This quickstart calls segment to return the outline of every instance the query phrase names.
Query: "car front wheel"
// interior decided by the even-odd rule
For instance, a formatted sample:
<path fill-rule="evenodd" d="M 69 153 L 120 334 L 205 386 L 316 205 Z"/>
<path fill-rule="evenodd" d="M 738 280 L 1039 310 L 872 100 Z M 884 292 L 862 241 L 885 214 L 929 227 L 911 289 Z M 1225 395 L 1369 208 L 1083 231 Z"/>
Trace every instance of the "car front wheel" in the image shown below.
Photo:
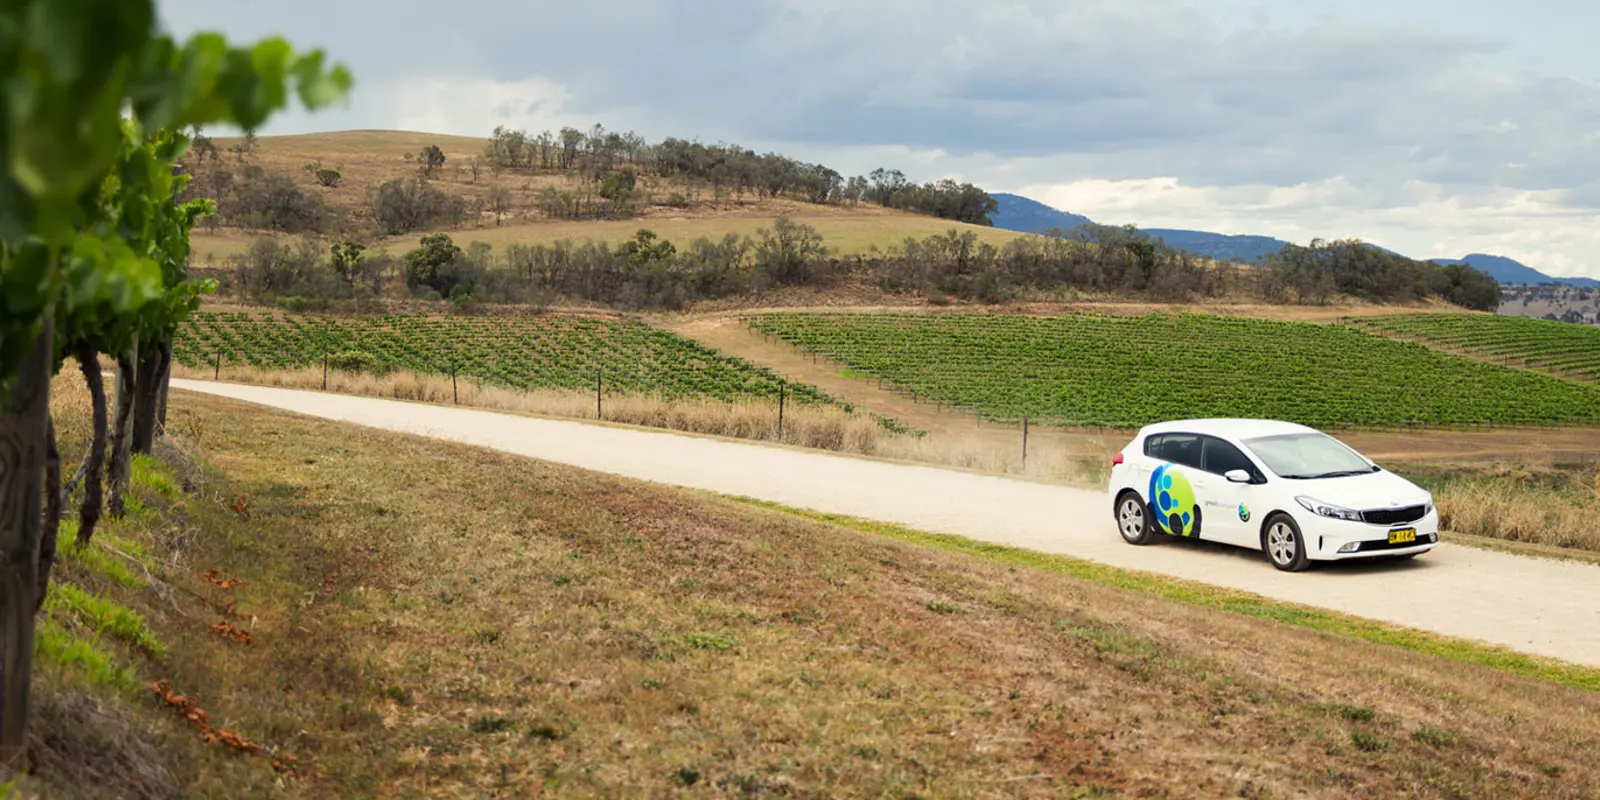
<path fill-rule="evenodd" d="M 1299 528 L 1292 518 L 1285 514 L 1276 514 L 1267 521 L 1262 536 L 1264 549 L 1273 565 L 1283 571 L 1301 571 L 1307 568 L 1310 562 L 1303 537 Z"/>
<path fill-rule="evenodd" d="M 1152 525 L 1148 515 L 1146 506 L 1136 492 L 1128 491 L 1119 498 L 1117 506 L 1117 523 L 1122 536 L 1128 543 L 1136 545 L 1146 545 L 1152 540 Z"/>

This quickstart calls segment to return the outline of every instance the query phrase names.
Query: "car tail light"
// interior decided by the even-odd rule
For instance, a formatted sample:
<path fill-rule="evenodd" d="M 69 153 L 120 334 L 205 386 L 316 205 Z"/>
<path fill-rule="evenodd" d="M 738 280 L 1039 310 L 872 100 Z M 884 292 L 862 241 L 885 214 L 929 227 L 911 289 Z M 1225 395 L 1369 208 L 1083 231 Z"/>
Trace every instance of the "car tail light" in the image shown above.
<path fill-rule="evenodd" d="M 1113 456 L 1112 462 L 1113 465 L 1118 465 L 1122 464 L 1124 460 L 1123 455 L 1120 451 Z"/>

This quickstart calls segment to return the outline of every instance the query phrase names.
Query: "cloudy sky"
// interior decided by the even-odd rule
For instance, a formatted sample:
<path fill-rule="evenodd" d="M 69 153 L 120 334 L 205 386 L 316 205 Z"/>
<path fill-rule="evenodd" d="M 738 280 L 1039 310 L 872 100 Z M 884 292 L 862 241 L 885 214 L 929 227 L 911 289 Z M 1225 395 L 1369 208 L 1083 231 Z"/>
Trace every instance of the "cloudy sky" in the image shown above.
<path fill-rule="evenodd" d="M 984 0 L 577 0 L 565 4 L 538 0 L 161 0 L 163 17 L 175 33 L 220 29 L 238 40 L 283 34 L 299 47 L 321 47 L 354 71 L 357 86 L 347 108 L 284 115 L 262 134 L 386 127 L 481 136 L 502 124 L 534 131 L 569 125 L 730 142 L 828 164 L 849 175 L 892 166 L 918 181 L 949 177 L 1027 196 L 1105 222 L 1271 235 L 1287 239 L 1358 237 L 1420 258 L 1484 252 L 1513 257 L 1554 275 L 1600 274 L 1600 57 L 1589 38 L 1600 23 L 1600 5 L 1563 0 L 1194 0 Z"/>

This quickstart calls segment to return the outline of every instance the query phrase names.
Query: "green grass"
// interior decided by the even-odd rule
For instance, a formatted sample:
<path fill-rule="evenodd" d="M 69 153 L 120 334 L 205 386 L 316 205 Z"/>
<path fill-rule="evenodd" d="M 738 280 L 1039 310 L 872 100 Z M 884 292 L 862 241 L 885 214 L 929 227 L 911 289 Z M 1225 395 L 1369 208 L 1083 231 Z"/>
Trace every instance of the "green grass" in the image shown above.
<path fill-rule="evenodd" d="M 165 654 L 166 648 L 150 630 L 143 616 L 129 608 L 106 597 L 93 596 L 71 583 L 53 582 L 47 591 L 46 608 L 74 612 L 86 626 L 99 632 L 108 633 L 158 658 Z"/>
<path fill-rule="evenodd" d="M 113 547 L 126 553 L 137 547 L 133 543 L 126 541 L 103 529 L 98 531 L 87 547 L 77 547 L 76 540 L 79 526 L 77 520 L 65 520 L 61 524 L 58 534 L 58 554 L 64 560 L 128 589 L 142 589 L 148 584 L 142 576 L 134 572 L 127 559 L 109 551 L 107 547 Z"/>
<path fill-rule="evenodd" d="M 133 669 L 126 665 L 119 665 L 111 653 L 100 647 L 97 641 L 80 637 L 57 622 L 50 613 L 39 617 L 35 634 L 35 656 L 43 662 L 77 670 L 90 684 L 120 691 L 136 690 L 139 684 Z"/>
<path fill-rule="evenodd" d="M 182 494 L 176 477 L 167 465 L 154 456 L 140 453 L 132 455 L 130 463 L 130 486 L 134 491 L 142 490 L 151 492 L 170 501 L 176 501 Z"/>
<path fill-rule="evenodd" d="M 1592 424 L 1600 421 L 1600 390 L 1546 375 L 1442 353 L 1423 345 L 1366 333 L 1352 327 L 1191 314 L 1126 316 L 1086 313 L 1049 317 L 972 314 L 764 313 L 745 318 L 753 327 L 900 389 L 998 420 L 1125 428 L 1166 420 L 1202 417 L 1269 417 L 1325 428 L 1403 426 Z"/>
<path fill-rule="evenodd" d="M 1464 314 L 1427 314 L 1347 318 L 1344 322 L 1379 334 L 1424 342 L 1435 347 L 1484 359 L 1512 361 L 1533 368 L 1592 382 L 1600 381 L 1600 327 L 1517 316 Z"/>
<path fill-rule="evenodd" d="M 955 535 L 931 533 L 887 523 L 796 508 L 750 498 L 718 495 L 743 503 L 874 534 L 1020 566 L 1044 570 L 1103 585 L 1136 591 L 1201 607 L 1213 608 L 1421 653 L 1589 691 L 1600 692 L 1600 669 L 1579 665 L 1271 599 L 1254 594 L 1160 575 L 1102 565 L 1080 559 L 982 542 Z"/>

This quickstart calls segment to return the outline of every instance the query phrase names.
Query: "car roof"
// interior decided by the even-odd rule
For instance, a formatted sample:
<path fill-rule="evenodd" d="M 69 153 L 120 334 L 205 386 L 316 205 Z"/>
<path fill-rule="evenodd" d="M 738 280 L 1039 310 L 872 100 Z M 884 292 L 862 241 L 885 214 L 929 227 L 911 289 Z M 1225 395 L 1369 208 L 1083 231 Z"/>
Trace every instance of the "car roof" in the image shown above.
<path fill-rule="evenodd" d="M 1256 437 L 1296 433 L 1320 433 L 1316 429 L 1295 423 L 1276 420 L 1236 418 L 1205 418 L 1167 421 L 1148 425 L 1141 429 L 1141 435 L 1177 432 L 1208 434 L 1239 440 Z"/>

